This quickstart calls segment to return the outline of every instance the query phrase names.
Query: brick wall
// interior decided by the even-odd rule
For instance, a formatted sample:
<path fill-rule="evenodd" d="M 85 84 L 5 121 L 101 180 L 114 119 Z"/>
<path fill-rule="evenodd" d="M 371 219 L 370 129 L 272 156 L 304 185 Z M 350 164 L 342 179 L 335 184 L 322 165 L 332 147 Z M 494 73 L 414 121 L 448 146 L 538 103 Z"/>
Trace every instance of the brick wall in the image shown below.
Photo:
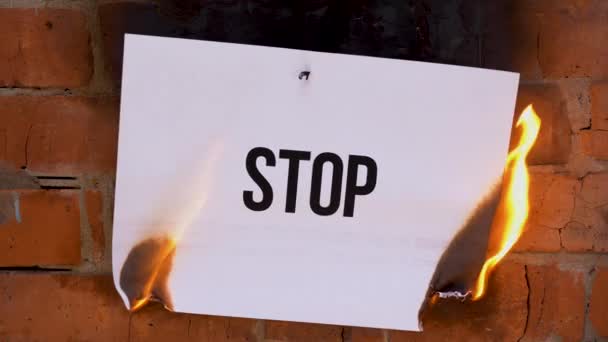
<path fill-rule="evenodd" d="M 601 0 L 472 0 L 298 1 L 288 5 L 278 1 L 229 0 L 197 1 L 0 0 L 0 250 L 0 340 L 157 341 L 173 340 L 212 341 L 546 341 L 608 341 L 608 24 L 608 2 Z M 167 313 L 154 305 L 129 315 L 115 292 L 111 279 L 110 254 L 122 36 L 126 32 L 248 43 L 439 62 L 518 71 L 522 74 L 517 109 L 533 101 L 544 123 L 532 156 L 531 216 L 522 240 L 493 275 L 487 297 L 476 303 L 442 302 L 434 308 L 424 333 L 418 333 Z"/>

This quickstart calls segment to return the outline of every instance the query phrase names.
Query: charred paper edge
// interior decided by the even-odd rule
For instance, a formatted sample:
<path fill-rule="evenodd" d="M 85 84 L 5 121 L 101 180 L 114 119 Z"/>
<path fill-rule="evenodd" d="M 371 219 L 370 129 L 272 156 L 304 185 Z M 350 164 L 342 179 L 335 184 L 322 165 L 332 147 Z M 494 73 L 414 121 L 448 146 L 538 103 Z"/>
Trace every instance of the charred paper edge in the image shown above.
<path fill-rule="evenodd" d="M 446 299 L 450 298 L 457 299 L 464 301 L 472 294 L 471 290 L 466 291 L 468 292 L 463 293 L 460 291 L 451 291 L 443 292 L 439 291 L 435 293 L 438 297 L 442 299 Z"/>
<path fill-rule="evenodd" d="M 453 238 L 439 259 L 428 287 L 427 292 L 418 312 L 419 327 L 422 332 L 425 314 L 438 299 L 448 299 L 466 301 L 471 298 L 476 280 L 485 260 L 490 238 L 490 232 L 500 200 L 503 181 L 502 175 L 489 191 L 482 197 L 469 217 Z"/>
<path fill-rule="evenodd" d="M 158 236 L 156 237 L 148 238 L 135 245 L 130 251 L 121 269 L 119 283 L 121 289 L 127 298 L 129 309 L 134 311 L 142 307 L 149 301 L 156 301 L 162 303 L 166 309 L 173 311 L 173 304 L 168 285 L 169 277 L 172 269 L 176 246 L 175 240 L 167 236 Z"/>

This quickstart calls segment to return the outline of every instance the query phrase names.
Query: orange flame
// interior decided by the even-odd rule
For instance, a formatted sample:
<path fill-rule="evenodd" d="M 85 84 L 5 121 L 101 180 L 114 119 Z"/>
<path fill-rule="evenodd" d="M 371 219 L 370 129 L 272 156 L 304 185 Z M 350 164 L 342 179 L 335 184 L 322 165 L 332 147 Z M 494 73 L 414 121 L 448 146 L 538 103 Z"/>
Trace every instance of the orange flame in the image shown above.
<path fill-rule="evenodd" d="M 145 299 L 141 299 L 136 301 L 131 307 L 129 310 L 132 312 L 134 312 L 138 310 L 148 303 L 149 299 L 149 297 L 148 295 Z"/>
<path fill-rule="evenodd" d="M 518 146 L 508 153 L 506 171 L 506 192 L 502 198 L 498 210 L 504 212 L 504 220 L 495 220 L 495 224 L 502 225 L 499 238 L 498 251 L 486 260 L 478 277 L 472 299 L 476 300 L 481 298 L 485 292 L 489 275 L 494 268 L 510 250 L 518 240 L 522 233 L 529 214 L 528 192 L 529 188 L 529 175 L 526 163 L 526 158 L 537 138 L 541 122 L 531 104 L 525 108 L 517 122 L 515 127 L 521 127 L 522 133 Z M 493 225 L 493 230 L 497 229 Z"/>
<path fill-rule="evenodd" d="M 223 145 L 221 141 L 214 141 L 208 149 L 207 157 L 200 162 L 194 169 L 201 171 L 191 178 L 191 182 L 185 193 L 180 193 L 181 204 L 177 210 L 174 206 L 166 206 L 171 208 L 170 212 L 163 210 L 159 210 L 160 215 L 174 218 L 171 226 L 165 234 L 165 238 L 160 240 L 160 248 L 154 250 L 154 254 L 146 265 L 142 265 L 147 271 L 145 274 L 149 276 L 145 281 L 141 289 L 141 294 L 140 298 L 133 299 L 130 303 L 130 311 L 135 311 L 141 308 L 150 301 L 153 297 L 154 288 L 158 279 L 162 275 L 171 271 L 165 267 L 172 267 L 166 261 L 175 251 L 179 242 L 187 230 L 205 207 L 208 199 L 209 192 L 215 173 L 215 166 L 223 151 Z M 182 175 L 181 180 L 188 177 Z M 172 196 L 170 201 L 176 201 Z M 172 309 L 165 304 L 166 309 Z"/>
<path fill-rule="evenodd" d="M 165 261 L 175 250 L 177 243 L 177 239 L 173 238 L 163 239 L 163 244 L 152 262 L 152 271 L 149 278 L 146 281 L 142 290 L 143 297 L 133 301 L 129 310 L 132 312 L 136 311 L 149 302 L 153 298 L 152 291 L 161 272 L 167 272 L 167 270 L 163 270 L 163 267 L 166 267 Z"/>

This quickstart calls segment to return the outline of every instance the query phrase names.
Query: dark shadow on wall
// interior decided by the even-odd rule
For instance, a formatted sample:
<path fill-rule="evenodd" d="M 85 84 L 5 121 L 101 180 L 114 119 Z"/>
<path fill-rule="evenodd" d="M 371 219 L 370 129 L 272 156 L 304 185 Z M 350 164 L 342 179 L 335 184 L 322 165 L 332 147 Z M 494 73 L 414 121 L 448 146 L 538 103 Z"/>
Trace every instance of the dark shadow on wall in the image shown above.
<path fill-rule="evenodd" d="M 479 0 L 412 0 L 408 1 L 390 0 L 298 0 L 294 1 L 262 0 L 159 0 L 149 3 L 110 3 L 99 6 L 99 15 L 106 66 L 115 81 L 120 81 L 123 39 L 125 33 L 208 40 L 371 56 L 435 62 L 472 66 L 480 66 L 480 30 L 478 17 L 481 5 Z"/>

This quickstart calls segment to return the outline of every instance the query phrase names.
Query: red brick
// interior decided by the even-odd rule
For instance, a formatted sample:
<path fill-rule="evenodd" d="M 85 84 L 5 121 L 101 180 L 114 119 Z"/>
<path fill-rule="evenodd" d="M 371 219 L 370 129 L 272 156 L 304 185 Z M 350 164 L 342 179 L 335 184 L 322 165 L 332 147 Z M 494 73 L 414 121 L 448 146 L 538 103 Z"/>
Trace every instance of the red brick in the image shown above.
<path fill-rule="evenodd" d="M 104 172 L 114 172 L 116 160 L 118 113 L 118 106 L 115 98 L 49 97 L 18 96 L 16 97 L 0 97 L 0 133 L 0 160 L 15 168 L 25 168 L 30 171 L 62 175 L 77 174 L 89 171 Z"/>
<path fill-rule="evenodd" d="M 536 142 L 527 159 L 528 165 L 549 164 L 562 164 L 567 162 L 571 148 L 571 131 L 569 119 L 566 112 L 564 111 L 563 96 L 560 89 L 554 85 L 520 85 L 518 93 L 514 123 L 518 119 L 525 107 L 532 104 L 541 121 L 541 128 Z M 519 137 L 521 133 L 520 129 L 513 127 L 513 136 L 511 140 L 511 148 L 515 147 L 519 142 Z"/>
<path fill-rule="evenodd" d="M 128 313 L 116 292 L 110 276 L 79 276 L 63 274 L 35 273 L 6 273 L 0 273 L 0 335 L 0 339 L 8 341 L 127 341 L 129 320 Z"/>
<path fill-rule="evenodd" d="M 338 326 L 306 323 L 287 322 L 279 321 L 266 321 L 265 330 L 266 339 L 272 341 L 298 342 L 315 341 L 319 342 L 332 341 L 341 342 L 343 328 Z"/>
<path fill-rule="evenodd" d="M 600 172 L 604 170 L 604 168 L 601 161 L 598 161 L 591 157 L 582 153 L 573 153 L 567 166 L 569 173 L 576 178 L 580 179 L 590 173 L 596 172 Z M 579 136 L 577 136 L 578 141 L 580 142 Z"/>
<path fill-rule="evenodd" d="M 237 318 L 197 315 L 169 312 L 160 305 L 148 305 L 131 316 L 130 342 L 146 341 L 186 341 L 209 342 L 219 342 L 256 341 L 256 320 Z"/>
<path fill-rule="evenodd" d="M 591 101 L 590 90 L 591 86 L 588 79 L 565 79 L 557 82 L 557 84 L 563 96 L 562 103 L 563 110 L 568 116 L 572 132 L 588 129 L 591 125 Z M 569 164 L 571 164 L 573 159 L 576 155 L 570 157 Z"/>
<path fill-rule="evenodd" d="M 11 87 L 76 87 L 86 85 L 90 80 L 93 69 L 89 35 L 85 15 L 79 11 L 63 9 L 28 9 L 0 8 L 0 86 Z"/>
<path fill-rule="evenodd" d="M 586 130 L 579 133 L 582 152 L 586 155 L 602 160 L 608 160 L 608 131 Z"/>
<path fill-rule="evenodd" d="M 591 174 L 584 179 L 581 194 L 577 197 L 574 211 L 572 217 L 572 221 L 574 233 L 579 233 L 577 237 L 579 246 L 583 246 L 586 251 L 588 245 L 592 245 L 594 251 L 601 252 L 608 252 L 608 204 L 603 204 L 606 199 L 602 192 L 606 190 L 606 178 L 604 174 Z M 563 239 L 567 232 L 570 228 L 570 224 L 566 229 L 562 230 L 562 239 L 565 247 L 568 242 Z"/>
<path fill-rule="evenodd" d="M 572 177 L 562 175 L 538 173 L 532 173 L 530 176 L 530 188 L 529 192 L 530 210 L 529 223 L 546 227 L 559 229 L 564 227 L 571 219 L 574 210 L 576 194 L 580 191 L 581 185 L 577 179 Z"/>
<path fill-rule="evenodd" d="M 608 268 L 599 268 L 592 285 L 592 290 L 589 309 L 589 318 L 597 334 L 604 337 L 608 337 Z"/>
<path fill-rule="evenodd" d="M 87 210 L 87 216 L 93 242 L 93 257 L 95 261 L 99 262 L 103 260 L 105 245 L 105 235 L 103 217 L 103 199 L 101 191 L 90 190 L 85 192 L 85 202 Z"/>
<path fill-rule="evenodd" d="M 592 251 L 593 249 L 594 230 L 588 227 L 581 223 L 577 222 L 571 222 L 561 231 L 560 236 L 561 243 L 565 250 L 571 252 L 581 252 Z"/>
<path fill-rule="evenodd" d="M 62 265 L 76 265 L 80 263 L 80 214 L 78 198 L 78 192 L 73 190 L 22 190 L 20 191 L 1 191 L 0 196 L 4 213 L 8 214 L 6 221 L 0 224 L 0 254 L 0 266 Z"/>
<path fill-rule="evenodd" d="M 528 288 L 526 284 L 525 270 L 524 265 L 520 264 L 507 262 L 499 265 L 490 278 L 488 290 L 480 300 L 473 302 L 463 302 L 456 300 L 440 300 L 425 311 L 422 318 L 424 331 L 420 333 L 390 331 L 390 342 L 421 341 L 516 341 L 523 335 L 526 324 Z"/>
<path fill-rule="evenodd" d="M 608 173 L 599 173 L 595 174 L 590 174 L 585 177 L 583 181 L 583 185 L 581 191 L 581 198 L 592 207 L 596 207 L 601 206 L 608 204 Z"/>
<path fill-rule="evenodd" d="M 598 82 L 591 85 L 591 102 L 592 124 L 592 129 L 597 130 L 608 130 L 608 82 Z"/>
<path fill-rule="evenodd" d="M 528 195 L 529 199 L 530 213 L 529 222 L 534 222 L 538 221 L 537 216 L 542 216 L 541 213 L 545 196 L 548 190 L 552 185 L 554 181 L 554 174 L 546 173 L 529 173 L 529 191 Z M 540 221 L 543 222 L 542 218 Z"/>
<path fill-rule="evenodd" d="M 150 305 L 133 314 L 129 313 L 116 291 L 111 276 L 94 276 L 40 273 L 0 273 L 0 320 L 0 339 L 23 341 L 148 341 L 198 341 L 203 342 L 256 341 L 256 320 L 174 313 L 165 310 L 159 305 Z"/>
<path fill-rule="evenodd" d="M 560 233 L 558 229 L 550 228 L 543 226 L 528 223 L 526 226 L 522 235 L 513 248 L 513 251 L 524 251 L 547 252 L 557 252 L 561 249 L 560 240 Z"/>
<path fill-rule="evenodd" d="M 385 342 L 385 331 L 378 329 L 362 328 L 356 327 L 351 328 L 351 342 Z"/>
<path fill-rule="evenodd" d="M 530 289 L 530 308 L 526 332 L 523 341 L 541 341 L 559 338 L 563 341 L 582 341 L 584 329 L 585 301 L 585 292 L 582 273 L 563 271 L 555 266 L 527 266 L 527 272 Z"/>
<path fill-rule="evenodd" d="M 538 17 L 541 24 L 540 34 L 538 38 L 539 51 L 538 58 L 544 76 L 548 78 L 577 77 L 589 77 L 602 78 L 608 76 L 608 27 L 605 23 L 608 10 L 608 2 L 601 0 L 591 0 L 587 1 L 565 1 L 556 6 L 553 2 L 547 2 L 547 9 L 543 15 Z"/>

